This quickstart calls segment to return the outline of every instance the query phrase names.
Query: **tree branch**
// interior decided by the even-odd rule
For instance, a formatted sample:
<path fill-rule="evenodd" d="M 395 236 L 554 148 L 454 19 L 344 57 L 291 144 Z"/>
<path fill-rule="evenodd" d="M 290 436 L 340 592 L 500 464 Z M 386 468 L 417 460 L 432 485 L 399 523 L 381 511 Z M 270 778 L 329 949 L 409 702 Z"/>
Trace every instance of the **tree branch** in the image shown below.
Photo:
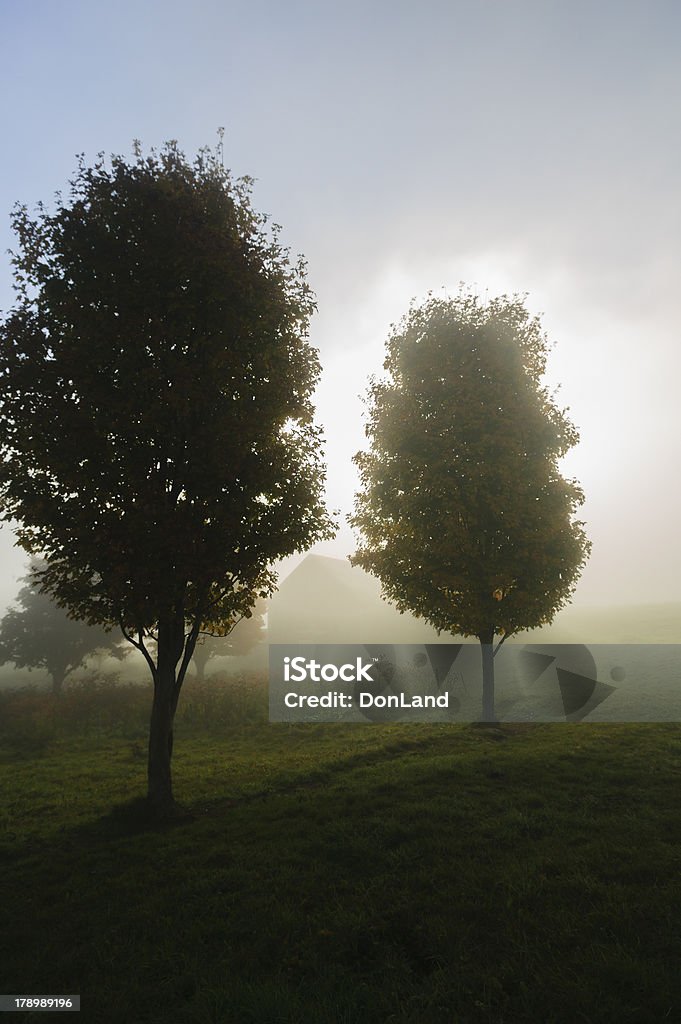
<path fill-rule="evenodd" d="M 156 665 L 150 655 L 143 641 L 143 633 L 142 629 L 138 629 L 138 640 L 135 640 L 131 634 L 126 629 L 123 623 L 122 616 L 119 616 L 119 624 L 124 637 L 127 640 L 138 650 L 143 654 L 152 674 L 155 683 L 156 680 Z"/>
<path fill-rule="evenodd" d="M 182 685 L 196 645 L 196 641 L 200 631 L 201 617 L 197 616 L 185 640 L 183 657 L 176 678 L 173 700 L 174 709 L 176 707 Z"/>
<path fill-rule="evenodd" d="M 512 633 L 505 633 L 497 645 L 493 652 L 493 657 L 495 657 L 499 650 L 499 649 L 505 641 Z"/>
<path fill-rule="evenodd" d="M 245 617 L 245 613 L 243 613 L 233 621 L 229 629 L 226 633 L 217 633 L 206 630 L 199 630 L 200 635 L 204 636 L 208 636 L 216 638 L 225 638 L 229 636 L 234 629 Z"/>
<path fill-rule="evenodd" d="M 122 616 L 119 616 L 119 625 L 124 638 L 140 651 L 142 649 L 137 641 L 136 642 L 133 638 L 128 632 L 124 626 Z"/>

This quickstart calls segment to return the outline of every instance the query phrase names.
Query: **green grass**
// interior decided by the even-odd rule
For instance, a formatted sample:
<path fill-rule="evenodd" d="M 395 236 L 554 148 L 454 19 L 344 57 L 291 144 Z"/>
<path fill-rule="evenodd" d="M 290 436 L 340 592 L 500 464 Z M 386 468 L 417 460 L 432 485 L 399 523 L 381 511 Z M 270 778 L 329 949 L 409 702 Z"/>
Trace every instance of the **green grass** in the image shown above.
<path fill-rule="evenodd" d="M 145 786 L 145 735 L 149 690 L 80 687 L 57 703 L 42 695 L 0 697 L 0 853 L 2 860 L 0 992 L 81 993 L 83 1021 L 188 1024 L 642 1024 L 681 1020 L 681 815 L 681 732 L 676 725 L 516 725 L 288 726 L 267 724 L 263 681 L 235 680 L 186 689 L 178 714 L 174 770 L 176 796 L 193 812 L 193 820 L 147 829 L 138 813 Z M 42 1014 L 7 1015 L 7 1020 L 49 1020 Z"/>

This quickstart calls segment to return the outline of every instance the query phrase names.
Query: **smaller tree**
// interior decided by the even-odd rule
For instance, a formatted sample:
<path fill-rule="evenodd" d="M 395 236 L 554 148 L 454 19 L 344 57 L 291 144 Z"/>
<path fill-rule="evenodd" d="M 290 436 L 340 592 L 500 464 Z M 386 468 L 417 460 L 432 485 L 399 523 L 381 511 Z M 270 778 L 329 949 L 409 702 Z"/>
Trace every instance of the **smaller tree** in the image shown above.
<path fill-rule="evenodd" d="M 35 580 L 42 567 L 40 561 L 34 560 L 28 574 L 22 579 L 26 583 L 17 596 L 18 608 L 10 608 L 0 622 L 0 664 L 11 661 L 19 668 L 41 668 L 47 671 L 52 683 L 52 693 L 56 696 L 60 695 L 66 677 L 85 663 L 89 657 L 99 652 L 109 654 L 121 660 L 130 650 L 122 645 L 120 636 L 72 618 L 47 595 L 38 589 Z"/>
<path fill-rule="evenodd" d="M 482 647 L 483 719 L 494 719 L 494 641 L 548 623 L 571 596 L 591 548 L 580 522 L 573 517 L 585 498 L 576 482 L 560 475 L 558 461 L 579 439 L 575 428 L 542 382 L 549 347 L 538 317 L 529 315 L 521 296 L 500 296 L 485 304 L 463 290 L 453 299 L 430 298 L 422 307 L 413 305 L 387 341 L 386 381 L 371 381 L 367 432 L 371 450 L 356 455 L 362 486 L 351 522 L 363 539 L 351 561 L 380 578 L 385 596 L 402 611 L 411 610 L 440 631 L 478 638 Z"/>
<path fill-rule="evenodd" d="M 265 616 L 267 609 L 267 602 L 260 598 L 255 604 L 254 608 L 237 621 L 229 632 L 223 635 L 207 634 L 200 637 L 197 642 L 192 659 L 197 671 L 197 681 L 204 681 L 206 667 L 209 661 L 217 657 L 228 656 L 241 656 L 249 653 L 266 637 Z"/>

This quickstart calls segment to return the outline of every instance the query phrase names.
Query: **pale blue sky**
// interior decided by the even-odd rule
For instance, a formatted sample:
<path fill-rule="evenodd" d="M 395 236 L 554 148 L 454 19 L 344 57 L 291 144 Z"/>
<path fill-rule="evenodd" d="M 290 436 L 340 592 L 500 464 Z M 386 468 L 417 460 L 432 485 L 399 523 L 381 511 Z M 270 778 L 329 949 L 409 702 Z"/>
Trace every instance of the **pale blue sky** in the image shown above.
<path fill-rule="evenodd" d="M 363 441 L 360 401 L 368 373 L 379 371 L 387 328 L 406 311 L 411 297 L 466 281 L 481 291 L 524 290 L 557 345 L 549 370 L 582 433 L 582 443 L 565 464 L 581 481 L 589 497 L 584 513 L 595 547 L 575 602 L 678 599 L 681 562 L 676 532 L 679 516 L 678 299 L 681 264 L 680 136 L 681 92 L 681 5 L 675 2 L 469 0 L 465 2 L 212 2 L 76 2 L 72 0 L 0 0 L 0 96 L 4 158 L 0 167 L 0 249 L 11 244 L 8 214 L 15 201 L 49 200 L 74 171 L 76 153 L 129 152 L 133 137 L 149 146 L 175 137 L 189 155 L 225 127 L 225 160 L 235 173 L 255 176 L 255 204 L 281 224 L 292 250 L 304 252 L 320 308 L 311 333 L 326 369 L 317 404 L 328 438 L 330 502 L 349 513 L 355 484 L 350 458 Z M 0 537 L 0 556 L 6 571 L 0 603 L 12 596 L 24 556 L 10 548 L 6 528 Z M 0 260 L 0 309 L 11 304 L 9 259 Z M 348 530 L 320 551 L 342 555 L 353 549 Z"/>

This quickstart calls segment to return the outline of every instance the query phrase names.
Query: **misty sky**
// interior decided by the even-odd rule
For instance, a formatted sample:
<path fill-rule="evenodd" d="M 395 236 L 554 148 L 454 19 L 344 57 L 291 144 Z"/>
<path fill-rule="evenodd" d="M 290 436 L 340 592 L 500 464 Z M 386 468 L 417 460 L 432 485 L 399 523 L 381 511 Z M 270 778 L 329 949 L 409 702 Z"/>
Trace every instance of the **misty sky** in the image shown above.
<path fill-rule="evenodd" d="M 330 505 L 350 513 L 356 480 L 350 458 L 363 443 L 361 394 L 369 374 L 380 371 L 388 327 L 405 313 L 413 295 L 455 293 L 461 280 L 483 294 L 523 291 L 555 344 L 548 376 L 581 432 L 582 442 L 563 464 L 567 474 L 579 478 L 588 498 L 583 513 L 594 550 L 575 597 L 575 604 L 679 600 L 680 448 L 678 303 L 681 283 L 681 135 L 681 4 L 659 0 L 536 0 L 274 2 L 120 0 L 115 5 L 74 0 L 0 0 L 0 49 L 3 159 L 0 165 L 0 249 L 12 245 L 8 216 L 15 201 L 49 200 L 74 172 L 78 152 L 91 161 L 99 151 L 129 154 L 134 137 L 147 147 L 175 137 L 189 157 L 225 127 L 225 162 L 235 173 L 255 176 L 254 205 L 282 225 L 285 242 L 306 256 L 319 308 L 311 330 L 325 370 L 316 405 L 327 434 Z M 26 559 L 5 527 L 0 534 L 0 606 L 13 596 Z M 353 550 L 352 534 L 344 527 L 336 541 L 318 546 L 317 552 L 343 556 Z M 13 303 L 8 255 L 0 262 L 0 309 Z"/>

